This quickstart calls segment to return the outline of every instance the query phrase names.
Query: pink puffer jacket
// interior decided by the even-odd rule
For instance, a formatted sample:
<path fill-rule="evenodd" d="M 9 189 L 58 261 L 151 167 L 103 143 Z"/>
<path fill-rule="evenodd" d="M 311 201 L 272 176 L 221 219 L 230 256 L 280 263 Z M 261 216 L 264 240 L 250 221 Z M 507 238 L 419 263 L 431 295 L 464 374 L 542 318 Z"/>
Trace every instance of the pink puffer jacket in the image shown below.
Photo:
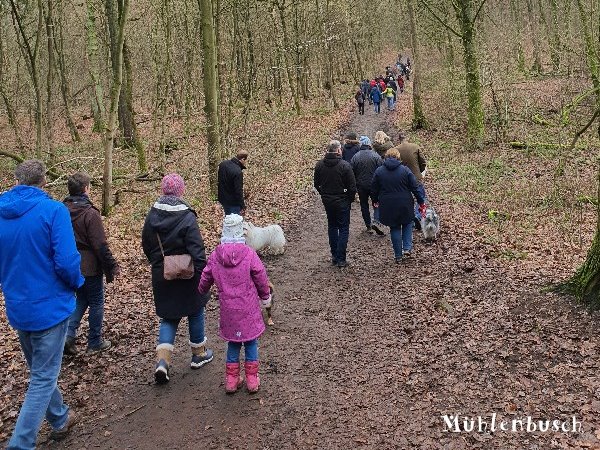
<path fill-rule="evenodd" d="M 210 256 L 202 273 L 198 289 L 202 293 L 207 293 L 213 283 L 217 285 L 220 305 L 220 336 L 227 341 L 242 342 L 253 340 L 264 332 L 265 328 L 259 303 L 259 298 L 267 298 L 270 294 L 269 283 L 265 267 L 255 251 L 246 245 L 241 243 L 231 244 L 218 245 Z"/>

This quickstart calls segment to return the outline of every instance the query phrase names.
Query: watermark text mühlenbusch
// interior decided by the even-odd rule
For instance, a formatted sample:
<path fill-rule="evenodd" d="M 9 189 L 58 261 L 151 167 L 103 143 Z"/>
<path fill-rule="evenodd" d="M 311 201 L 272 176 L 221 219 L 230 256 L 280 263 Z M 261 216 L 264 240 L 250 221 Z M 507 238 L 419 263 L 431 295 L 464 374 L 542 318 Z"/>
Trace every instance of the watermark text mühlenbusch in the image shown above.
<path fill-rule="evenodd" d="M 443 423 L 445 432 L 464 433 L 515 432 L 525 432 L 529 433 L 540 432 L 559 432 L 572 433 L 581 432 L 583 423 L 573 416 L 567 420 L 555 419 L 535 419 L 530 416 L 508 419 L 498 417 L 497 413 L 492 413 L 490 417 L 484 416 L 469 417 L 458 414 L 441 416 Z"/>

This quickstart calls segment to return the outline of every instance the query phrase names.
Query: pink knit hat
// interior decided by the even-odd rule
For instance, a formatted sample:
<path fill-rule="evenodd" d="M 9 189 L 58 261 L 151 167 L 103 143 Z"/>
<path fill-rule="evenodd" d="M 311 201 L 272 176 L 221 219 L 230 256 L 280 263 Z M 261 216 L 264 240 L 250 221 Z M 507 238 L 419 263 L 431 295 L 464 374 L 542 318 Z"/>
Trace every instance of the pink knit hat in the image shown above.
<path fill-rule="evenodd" d="M 161 188 L 164 195 L 180 197 L 184 194 L 185 190 L 185 184 L 183 179 L 180 175 L 176 173 L 172 173 L 167 175 L 163 177 L 161 184 Z"/>

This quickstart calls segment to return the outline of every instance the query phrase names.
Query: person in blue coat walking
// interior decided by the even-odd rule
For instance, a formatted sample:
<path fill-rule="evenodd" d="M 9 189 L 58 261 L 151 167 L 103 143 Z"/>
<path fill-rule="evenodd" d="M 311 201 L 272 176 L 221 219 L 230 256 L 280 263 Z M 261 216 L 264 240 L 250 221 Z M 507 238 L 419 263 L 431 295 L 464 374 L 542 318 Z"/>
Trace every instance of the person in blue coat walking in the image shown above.
<path fill-rule="evenodd" d="M 374 112 L 378 114 L 380 113 L 380 105 L 382 98 L 382 93 L 379 88 L 379 87 L 376 86 L 371 89 L 370 96 L 372 101 L 374 105 Z"/>
<path fill-rule="evenodd" d="M 52 199 L 42 188 L 46 183 L 44 163 L 38 160 L 26 160 L 16 167 L 15 174 L 18 185 L 0 196 L 0 282 L 4 296 L 8 322 L 17 332 L 20 344 L 30 371 L 30 383 L 7 449 L 35 449 L 38 432 L 44 419 L 48 420 L 53 430 L 50 437 L 55 440 L 63 438 L 75 422 L 75 417 L 64 402 L 57 384 L 69 320 L 75 308 L 75 291 L 85 282 L 80 270 L 80 255 L 77 250 L 69 212 L 65 205 Z"/>
<path fill-rule="evenodd" d="M 426 205 L 416 179 L 412 172 L 402 164 L 398 150 L 394 148 L 387 151 L 384 163 L 374 173 L 371 190 L 371 196 L 375 206 L 379 207 L 379 219 L 382 224 L 390 227 L 390 234 L 396 263 L 400 263 L 402 259 L 411 256 L 413 223 L 415 217 L 413 195 L 419 204 L 419 213 L 424 213 Z"/>

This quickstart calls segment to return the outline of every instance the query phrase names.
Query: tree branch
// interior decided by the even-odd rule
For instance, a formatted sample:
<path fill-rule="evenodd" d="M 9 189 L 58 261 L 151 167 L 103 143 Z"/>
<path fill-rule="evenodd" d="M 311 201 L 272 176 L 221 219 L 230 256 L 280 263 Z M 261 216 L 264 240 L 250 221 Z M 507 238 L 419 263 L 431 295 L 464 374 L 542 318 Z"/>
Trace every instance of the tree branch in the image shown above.
<path fill-rule="evenodd" d="M 486 0 L 482 0 L 474 17 L 471 24 L 474 25 L 479 15 L 482 10 L 484 5 L 486 2 Z"/>
<path fill-rule="evenodd" d="M 437 21 L 455 35 L 460 38 L 462 38 L 462 34 L 459 33 L 450 26 L 445 22 L 436 14 L 425 0 L 420 0 L 421 2 L 433 16 Z"/>
<path fill-rule="evenodd" d="M 574 135 L 572 140 L 567 150 L 567 152 L 569 152 L 573 150 L 579 139 L 589 128 L 595 121 L 598 117 L 600 114 L 600 108 L 597 108 L 594 113 L 593 115 L 586 125 Z"/>

